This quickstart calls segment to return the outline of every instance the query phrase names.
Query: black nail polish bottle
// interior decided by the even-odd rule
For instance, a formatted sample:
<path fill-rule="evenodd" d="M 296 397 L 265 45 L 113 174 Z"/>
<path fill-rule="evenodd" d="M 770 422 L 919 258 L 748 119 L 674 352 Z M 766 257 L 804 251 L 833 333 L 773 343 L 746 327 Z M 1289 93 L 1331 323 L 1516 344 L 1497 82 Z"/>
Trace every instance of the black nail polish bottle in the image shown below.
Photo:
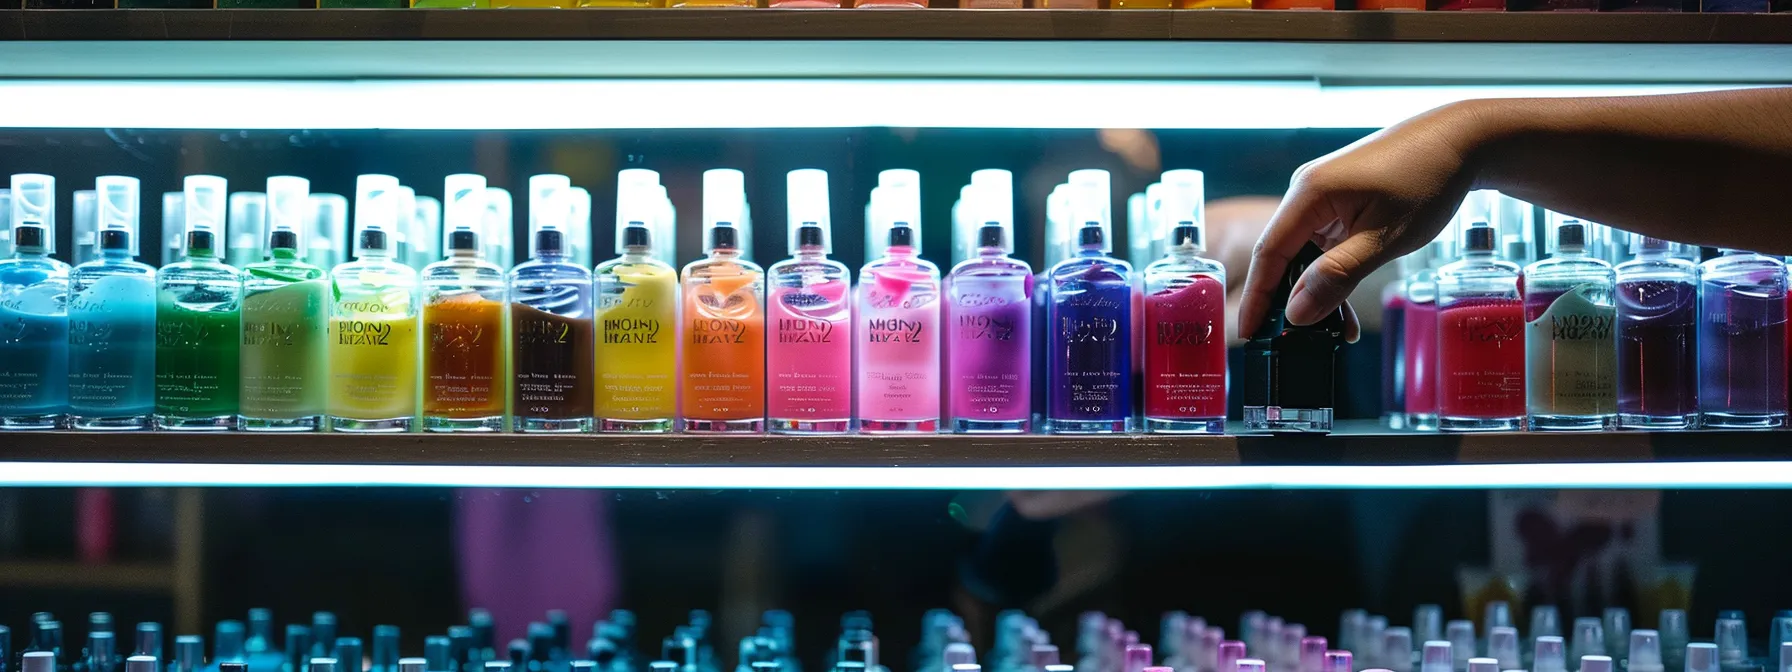
<path fill-rule="evenodd" d="M 1343 341 L 1344 318 L 1341 307 L 1311 326 L 1292 326 L 1285 321 L 1285 309 L 1294 285 L 1307 268 L 1321 256 L 1323 250 L 1309 242 L 1290 263 L 1277 286 L 1267 315 L 1245 345 L 1244 364 L 1234 381 L 1242 400 L 1245 427 L 1247 432 L 1330 432 L 1333 424 L 1334 390 L 1337 349 Z"/>

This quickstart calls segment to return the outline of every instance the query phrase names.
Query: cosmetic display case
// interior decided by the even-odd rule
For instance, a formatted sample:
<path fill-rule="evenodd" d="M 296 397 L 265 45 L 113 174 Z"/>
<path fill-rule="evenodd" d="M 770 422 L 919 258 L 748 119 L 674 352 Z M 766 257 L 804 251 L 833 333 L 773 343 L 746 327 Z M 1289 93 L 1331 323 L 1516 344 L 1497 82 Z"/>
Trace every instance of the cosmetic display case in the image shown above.
<path fill-rule="evenodd" d="M 99 423 L 230 431 L 75 431 L 60 412 L 5 417 L 59 428 L 0 430 L 0 629 L 0 672 L 502 672 L 504 661 L 533 672 L 799 671 L 1008 672 L 1237 672 L 1221 656 L 1263 659 L 1266 672 L 1435 671 L 1740 672 L 1792 663 L 1792 581 L 1782 569 L 1792 502 L 1792 430 L 1692 429 L 1697 409 L 1632 410 L 1639 387 L 1594 412 L 1539 413 L 1518 393 L 1496 413 L 1444 411 L 1458 425 L 1518 428 L 1530 416 L 1641 417 L 1658 430 L 1440 434 L 1436 407 L 1405 403 L 1415 365 L 1392 334 L 1432 333 L 1465 296 L 1457 232 L 1498 276 L 1501 306 L 1521 315 L 1511 273 L 1536 261 L 1539 235 L 1487 228 L 1548 223 L 1540 211 L 1467 222 L 1358 292 L 1364 339 L 1235 334 L 1222 293 L 1243 280 L 1250 246 L 1298 166 L 1434 106 L 1472 98 L 1658 94 L 1792 83 L 1792 14 L 1161 10 L 848 12 L 783 10 L 0 10 L 0 174 L 12 175 L 3 248 L 42 250 L 31 272 L 0 266 L 0 309 L 27 314 L 35 287 L 70 276 L 73 295 L 92 298 L 101 257 L 166 271 L 127 310 L 83 300 L 82 339 L 49 339 L 86 357 L 128 318 L 138 354 L 104 354 L 155 373 L 154 404 L 107 405 Z M 1573 228 L 1589 255 L 1611 254 L 1616 287 L 1658 266 L 1696 277 L 1668 241 L 1643 242 L 1651 267 L 1623 266 L 1588 228 Z M 208 377 L 245 376 L 239 413 L 165 404 L 164 386 L 205 397 Z M 0 312 L 0 367 L 33 364 L 34 321 Z M 1060 398 L 1062 378 L 1125 373 L 1180 366 L 1198 385 L 1164 374 Z M 50 367 L 33 374 L 89 390 L 106 376 Z M 1142 297 L 1140 288 L 1210 292 L 1205 303 Z M 979 310 L 942 314 L 903 297 L 923 295 Z M 1051 344 L 1071 356 L 999 348 L 1007 339 Z M 205 285 L 238 266 L 248 279 L 228 292 Z M 858 333 L 858 350 L 810 340 Z M 1293 422 L 1270 418 L 1275 403 L 1299 405 Z M 150 350 L 181 366 L 141 367 Z M 1213 346 L 1184 358 L 1154 348 Z M 207 319 L 241 329 L 222 340 Z"/>

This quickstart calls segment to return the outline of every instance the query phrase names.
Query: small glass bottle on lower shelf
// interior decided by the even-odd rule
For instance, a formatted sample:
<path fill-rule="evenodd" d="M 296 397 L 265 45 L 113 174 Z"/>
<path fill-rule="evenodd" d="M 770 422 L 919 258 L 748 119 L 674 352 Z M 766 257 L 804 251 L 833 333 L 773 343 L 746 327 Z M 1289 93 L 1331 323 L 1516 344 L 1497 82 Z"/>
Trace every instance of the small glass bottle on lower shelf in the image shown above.
<path fill-rule="evenodd" d="M 78 430 L 137 430 L 150 428 L 155 405 L 156 307 L 155 268 L 134 260 L 137 253 L 138 179 L 121 176 L 103 176 L 96 180 L 99 202 L 98 225 L 100 258 L 77 266 L 70 273 L 72 297 L 69 307 L 69 390 L 71 425 Z"/>
<path fill-rule="evenodd" d="M 70 267 L 50 256 L 55 252 L 54 177 L 38 174 L 11 175 L 11 200 L 0 199 L 0 204 L 10 208 L 10 241 L 14 250 L 11 258 L 0 261 L 0 325 L 6 325 L 0 332 L 0 429 L 56 429 L 68 411 L 69 283 Z"/>
<path fill-rule="evenodd" d="M 1271 295 L 1268 313 L 1244 346 L 1243 365 L 1234 378 L 1242 405 L 1245 430 L 1255 432 L 1330 432 L 1333 426 L 1336 352 L 1342 341 L 1344 322 L 1342 309 L 1338 309 L 1312 325 L 1298 326 L 1286 322 L 1284 312 L 1294 286 L 1310 265 L 1318 260 L 1324 252 L 1309 242 L 1293 258 Z"/>
<path fill-rule="evenodd" d="M 768 267 L 767 404 L 770 430 L 783 433 L 846 433 L 853 426 L 853 337 L 851 271 L 843 264 L 827 257 L 831 250 L 831 221 L 826 172 L 813 169 L 791 171 L 787 177 L 790 258 Z"/>
<path fill-rule="evenodd" d="M 758 265 L 743 258 L 742 245 L 749 232 L 742 226 L 745 213 L 743 174 L 732 169 L 716 169 L 704 172 L 704 246 L 707 257 L 687 264 L 680 274 L 684 309 L 680 317 L 681 430 L 706 433 L 757 433 L 765 430 L 765 342 L 764 273 Z"/>
<path fill-rule="evenodd" d="M 1167 171 L 1163 176 L 1163 225 L 1167 228 L 1168 254 L 1144 269 L 1145 414 L 1147 431 L 1181 433 L 1223 433 L 1226 413 L 1226 388 L 1225 269 L 1219 262 L 1200 256 L 1205 250 L 1203 175 L 1197 170 Z"/>
<path fill-rule="evenodd" d="M 954 267 L 947 279 L 947 387 L 955 392 L 949 401 L 953 431 L 964 433 L 1027 433 L 1032 425 L 1033 351 L 1032 328 L 1034 274 L 1026 262 L 1012 257 L 1013 200 L 1012 177 L 1007 171 L 977 172 L 964 205 L 965 216 L 982 222 L 974 232 L 975 255 Z M 977 175 L 989 175 L 979 182 Z"/>
<path fill-rule="evenodd" d="M 184 192 L 186 241 L 185 260 L 164 266 L 157 276 L 157 286 L 156 421 L 159 428 L 175 430 L 226 430 L 234 428 L 239 408 L 241 321 L 241 271 L 223 262 L 220 255 L 226 239 L 225 218 L 228 192 L 224 177 L 197 175 L 185 177 Z"/>
<path fill-rule="evenodd" d="M 1616 418 L 1616 352 L 1613 335 L 1616 312 L 1612 301 L 1616 274 L 1608 263 L 1588 254 L 1586 242 L 1587 226 L 1582 221 L 1550 212 L 1554 246 L 1550 258 L 1532 263 L 1524 269 L 1524 293 L 1527 407 L 1531 430 L 1599 430 L 1609 427 Z"/>
<path fill-rule="evenodd" d="M 1787 270 L 1779 259 L 1747 251 L 1727 250 L 1700 265 L 1699 294 L 1700 409 L 1703 426 L 1719 428 L 1767 428 L 1784 426 L 1787 414 Z"/>
<path fill-rule="evenodd" d="M 1126 262 L 1111 256 L 1110 223 L 1108 213 L 1109 173 L 1100 170 L 1078 170 L 1071 174 L 1071 215 L 1076 228 L 1076 253 L 1048 271 L 1047 359 L 1048 425 L 1052 433 L 1125 433 L 1135 429 L 1132 402 L 1133 374 L 1132 339 L 1132 267 Z"/>
<path fill-rule="evenodd" d="M 446 200 L 443 248 L 447 258 L 426 265 L 422 271 L 424 341 L 422 406 L 426 431 L 458 432 L 500 431 L 504 426 L 505 402 L 504 349 L 505 272 L 483 258 L 480 232 L 487 181 L 480 175 L 457 174 L 446 176 L 444 193 Z"/>
<path fill-rule="evenodd" d="M 595 415 L 598 432 L 661 433 L 674 431 L 677 406 L 677 271 L 654 256 L 656 245 L 665 244 L 655 239 L 650 195 L 642 188 L 630 189 L 618 195 L 619 225 L 615 249 L 620 256 L 597 265 L 594 270 L 596 345 Z"/>
<path fill-rule="evenodd" d="M 269 177 L 267 185 L 268 220 L 267 261 L 248 264 L 242 270 L 243 296 L 241 313 L 243 338 L 240 354 L 241 379 L 238 427 L 251 431 L 316 431 L 325 415 L 328 378 L 329 283 L 326 271 L 301 260 L 305 251 L 303 234 L 309 207 L 309 182 L 303 178 L 288 176 Z"/>
<path fill-rule="evenodd" d="M 1521 429 L 1525 413 L 1524 311 L 1518 288 L 1519 266 L 1494 256 L 1498 243 L 1498 232 L 1483 221 L 1475 221 L 1463 230 L 1461 259 L 1441 267 L 1437 272 L 1439 361 L 1439 429 L 1446 431 L 1507 431 Z"/>
<path fill-rule="evenodd" d="M 417 415 L 420 350 L 418 331 L 418 277 L 415 270 L 394 261 L 399 182 L 395 177 L 382 175 L 362 175 L 357 179 L 355 260 L 332 269 L 333 294 L 330 328 L 330 385 L 328 403 L 331 429 L 346 432 L 410 432 Z"/>
<path fill-rule="evenodd" d="M 511 308 L 512 364 L 515 428 L 525 432 L 587 432 L 592 428 L 594 349 L 590 271 L 573 260 L 569 227 L 575 197 L 564 175 L 539 175 L 531 177 L 531 259 L 511 269 L 506 280 Z"/>

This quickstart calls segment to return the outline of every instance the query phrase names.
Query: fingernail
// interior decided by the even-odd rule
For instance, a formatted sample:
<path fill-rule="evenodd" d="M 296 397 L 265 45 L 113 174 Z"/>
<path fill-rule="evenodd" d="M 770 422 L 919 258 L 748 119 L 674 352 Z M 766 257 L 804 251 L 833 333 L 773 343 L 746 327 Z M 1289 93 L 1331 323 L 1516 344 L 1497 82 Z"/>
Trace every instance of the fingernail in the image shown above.
<path fill-rule="evenodd" d="M 1311 317 L 1307 314 L 1315 311 L 1309 293 L 1302 291 L 1296 291 L 1290 298 L 1284 309 L 1284 319 L 1289 323 L 1295 326 L 1306 326 L 1317 321 L 1319 317 Z"/>

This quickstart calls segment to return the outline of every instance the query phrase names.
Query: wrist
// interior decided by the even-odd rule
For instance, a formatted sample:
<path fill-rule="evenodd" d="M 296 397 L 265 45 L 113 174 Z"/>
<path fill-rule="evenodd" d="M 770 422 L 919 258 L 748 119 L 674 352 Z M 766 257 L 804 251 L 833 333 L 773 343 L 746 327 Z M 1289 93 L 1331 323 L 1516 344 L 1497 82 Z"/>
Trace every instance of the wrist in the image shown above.
<path fill-rule="evenodd" d="M 1455 143 L 1466 172 L 1473 176 L 1471 189 L 1506 189 L 1516 186 L 1514 179 L 1521 177 L 1513 171 L 1522 170 L 1525 139 L 1537 130 L 1536 122 L 1541 119 L 1550 101 L 1529 99 L 1486 99 L 1457 102 L 1445 107 L 1451 117 Z"/>

